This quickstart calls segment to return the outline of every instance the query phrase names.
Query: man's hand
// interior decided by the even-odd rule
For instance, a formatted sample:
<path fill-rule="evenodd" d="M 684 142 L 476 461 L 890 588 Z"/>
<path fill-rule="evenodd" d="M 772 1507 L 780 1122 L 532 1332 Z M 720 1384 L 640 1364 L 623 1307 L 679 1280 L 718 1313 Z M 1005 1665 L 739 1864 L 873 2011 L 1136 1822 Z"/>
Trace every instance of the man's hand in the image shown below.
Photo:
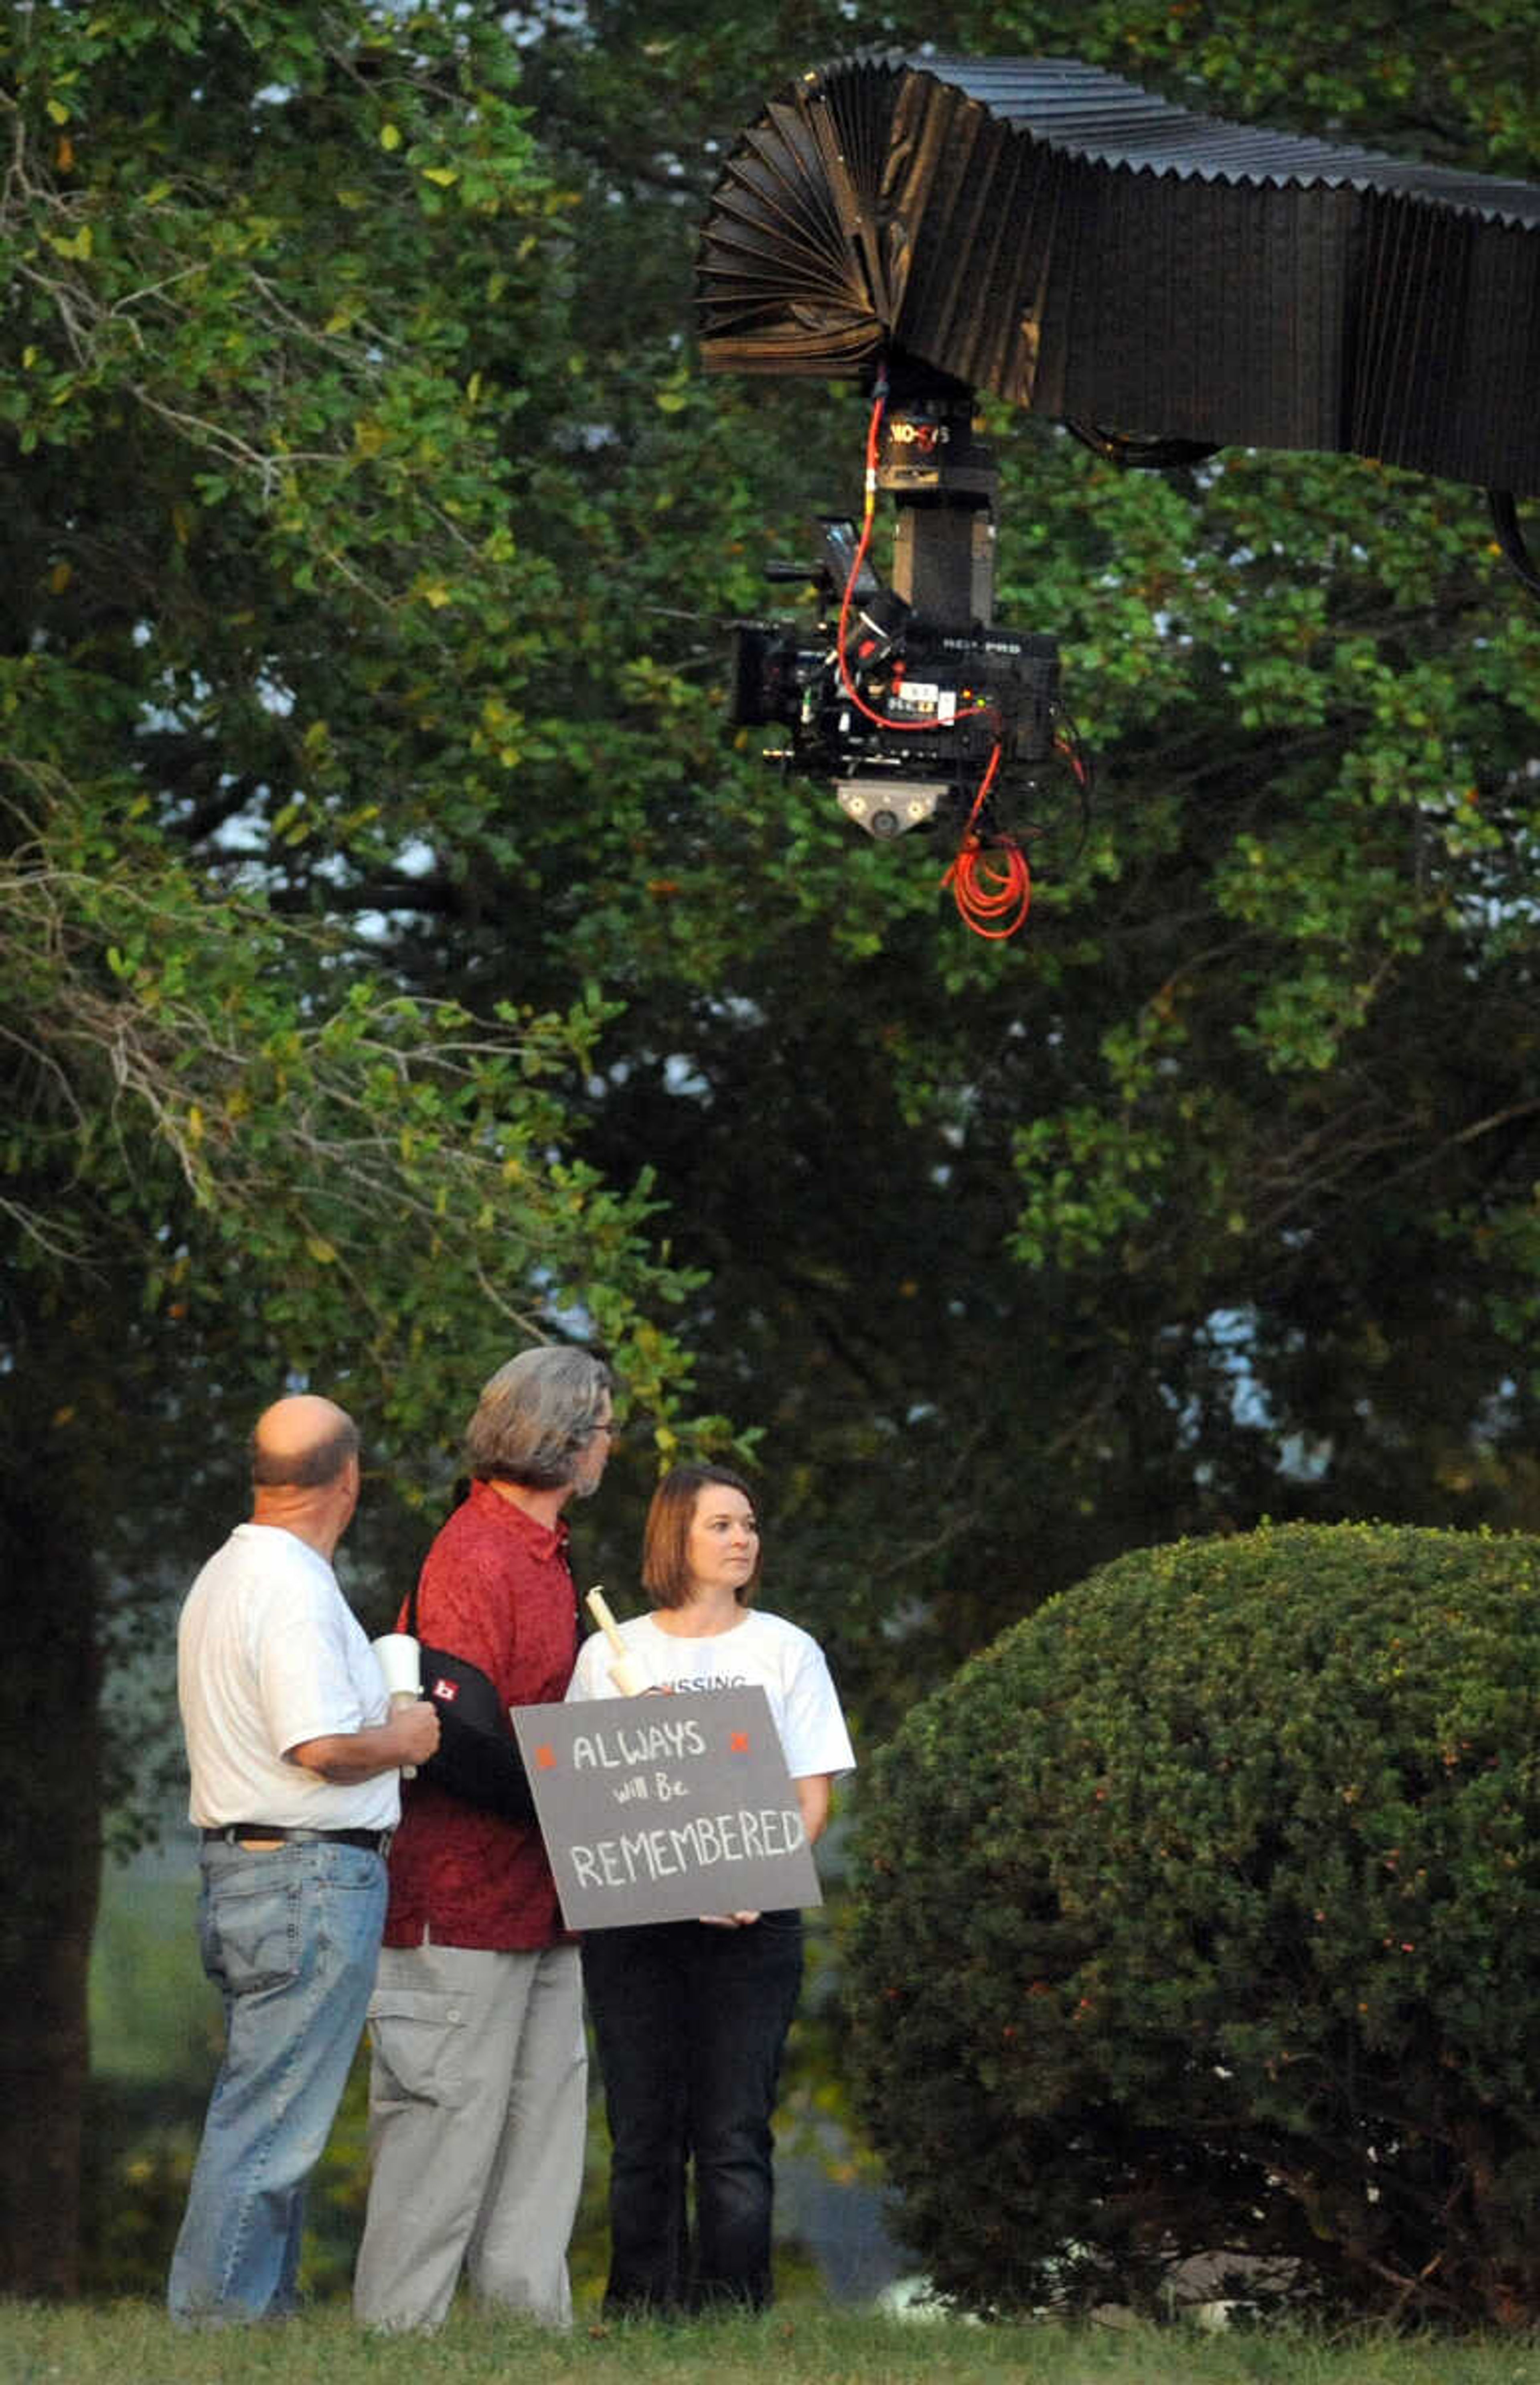
<path fill-rule="evenodd" d="M 439 1711 L 430 1700 L 417 1700 L 401 1706 L 391 1717 L 391 1723 L 402 1728 L 405 1739 L 399 1762 L 415 1766 L 428 1760 L 437 1750 L 441 1736 Z"/>

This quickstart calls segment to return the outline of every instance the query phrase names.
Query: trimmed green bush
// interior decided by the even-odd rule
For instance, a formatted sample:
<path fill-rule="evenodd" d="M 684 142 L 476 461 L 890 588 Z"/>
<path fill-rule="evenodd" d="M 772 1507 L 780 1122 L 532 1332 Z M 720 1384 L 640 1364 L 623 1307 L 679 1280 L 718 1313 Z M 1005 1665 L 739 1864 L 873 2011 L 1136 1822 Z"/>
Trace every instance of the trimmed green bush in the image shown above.
<path fill-rule="evenodd" d="M 1116 2300 L 1158 2312 L 1178 2261 L 1216 2254 L 1256 2286 L 1256 2260 L 1324 2306 L 1454 2322 L 1535 2322 L 1540 2312 L 1540 1540 L 1363 1526 L 1286 1528 L 1133 1553 L 1005 1633 L 913 1714 L 869 1776 L 856 1849 L 849 1993 L 856 2097 L 902 2201 L 900 2227 L 938 2288 L 969 2307 L 1003 2312 Z"/>

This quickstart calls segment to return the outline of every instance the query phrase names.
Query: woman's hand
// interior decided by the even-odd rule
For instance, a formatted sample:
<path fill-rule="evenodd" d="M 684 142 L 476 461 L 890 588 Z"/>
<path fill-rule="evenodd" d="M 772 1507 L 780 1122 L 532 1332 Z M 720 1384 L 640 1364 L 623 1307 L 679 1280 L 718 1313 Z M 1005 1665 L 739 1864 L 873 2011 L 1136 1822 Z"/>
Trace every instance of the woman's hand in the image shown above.
<path fill-rule="evenodd" d="M 742 1911 L 723 1915 L 702 1915 L 697 1917 L 706 1926 L 729 1929 L 751 1926 L 761 1918 L 759 1911 Z"/>

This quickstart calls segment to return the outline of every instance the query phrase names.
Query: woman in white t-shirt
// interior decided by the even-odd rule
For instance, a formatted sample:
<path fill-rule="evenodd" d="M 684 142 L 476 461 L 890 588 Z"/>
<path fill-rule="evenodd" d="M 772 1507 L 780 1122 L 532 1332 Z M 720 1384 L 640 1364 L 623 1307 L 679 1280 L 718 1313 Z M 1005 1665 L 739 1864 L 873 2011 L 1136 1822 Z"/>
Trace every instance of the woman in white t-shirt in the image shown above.
<path fill-rule="evenodd" d="M 680 2313 L 726 2303 L 763 2308 L 771 2295 L 772 2121 L 783 2050 L 801 1982 L 801 1917 L 794 1908 L 586 1932 L 581 1951 L 613 2139 L 608 2315 Z M 854 1767 L 850 1741 L 824 1655 L 808 1632 L 750 1605 L 760 1570 L 760 1540 L 749 1486 L 725 1467 L 680 1466 L 661 1481 L 648 1511 L 641 1575 L 654 1611 L 619 1626 L 628 1656 L 653 1688 L 685 1695 L 756 1683 L 765 1690 L 811 1842 L 826 1825 L 833 1778 Z M 581 1651 L 568 1699 L 610 1697 L 613 1652 L 598 1634 Z M 687 2191 L 693 2165 L 693 2226 Z"/>

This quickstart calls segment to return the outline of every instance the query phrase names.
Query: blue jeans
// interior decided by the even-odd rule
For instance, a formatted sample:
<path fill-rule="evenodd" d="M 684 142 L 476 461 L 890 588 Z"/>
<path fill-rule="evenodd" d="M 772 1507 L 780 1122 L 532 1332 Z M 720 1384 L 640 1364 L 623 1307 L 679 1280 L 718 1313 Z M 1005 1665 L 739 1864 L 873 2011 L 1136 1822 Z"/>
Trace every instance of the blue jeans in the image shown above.
<path fill-rule="evenodd" d="M 384 1922 L 388 1875 L 380 1854 L 344 1844 L 304 1841 L 253 1854 L 217 1842 L 203 1847 L 199 1932 L 204 1968 L 223 1994 L 227 2042 L 208 2110 L 169 2278 L 168 2303 L 172 2317 L 187 2324 L 217 2324 L 286 2316 L 293 2310 L 306 2183 L 325 2146 L 362 2031 Z"/>
<path fill-rule="evenodd" d="M 613 2150 L 610 2201 L 612 2246 L 604 2310 L 612 2315 L 691 2311 L 724 2303 L 763 2308 L 771 2298 L 772 2126 L 782 2054 L 801 1983 L 802 1929 L 799 1912 L 767 1912 L 753 1926 L 726 1930 L 692 1920 L 588 1932 L 581 1941 L 584 1975 L 602 2075 Z M 688 2214 L 687 2172 L 693 2164 L 694 2230 Z"/>

